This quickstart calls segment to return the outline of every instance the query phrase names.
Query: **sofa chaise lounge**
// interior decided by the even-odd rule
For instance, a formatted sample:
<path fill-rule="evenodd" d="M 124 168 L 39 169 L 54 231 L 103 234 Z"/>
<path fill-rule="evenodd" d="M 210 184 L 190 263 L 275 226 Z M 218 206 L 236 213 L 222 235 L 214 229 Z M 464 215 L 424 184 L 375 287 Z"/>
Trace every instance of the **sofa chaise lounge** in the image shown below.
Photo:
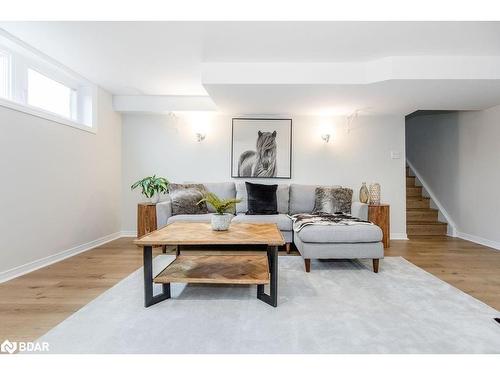
<path fill-rule="evenodd" d="M 293 231 L 293 223 L 287 214 L 312 213 L 314 206 L 316 185 L 282 184 L 278 185 L 277 194 L 278 215 L 246 215 L 247 209 L 247 198 L 245 182 L 224 182 L 222 183 L 204 183 L 205 188 L 222 198 L 238 198 L 242 201 L 236 205 L 235 215 L 231 222 L 268 223 L 275 223 L 285 237 L 287 253 L 290 251 L 290 243 L 294 243 L 304 260 L 306 272 L 310 272 L 312 259 L 372 259 L 374 272 L 378 272 L 379 259 L 383 258 L 384 254 L 381 229 L 375 225 L 356 225 L 342 226 L 310 225 L 297 232 Z M 172 208 L 170 199 L 167 194 L 167 198 L 157 204 L 157 218 L 158 228 L 177 221 L 204 222 L 209 222 L 214 210 L 208 206 L 209 214 L 183 215 L 172 215 Z M 352 202 L 351 211 L 352 216 L 367 220 L 368 215 L 368 205 L 358 202 Z"/>

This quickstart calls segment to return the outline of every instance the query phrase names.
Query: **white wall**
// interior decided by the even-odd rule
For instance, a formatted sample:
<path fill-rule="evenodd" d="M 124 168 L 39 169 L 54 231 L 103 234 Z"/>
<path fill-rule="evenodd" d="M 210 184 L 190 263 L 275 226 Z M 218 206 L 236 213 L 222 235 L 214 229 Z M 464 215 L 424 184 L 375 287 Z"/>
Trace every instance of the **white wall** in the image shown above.
<path fill-rule="evenodd" d="M 320 138 L 320 122 L 325 121 L 315 117 L 293 117 L 292 180 L 274 180 L 273 183 L 340 184 L 354 188 L 356 200 L 362 182 L 379 182 L 382 187 L 382 200 L 391 204 L 391 231 L 394 237 L 406 237 L 404 147 L 404 116 L 359 117 L 353 125 L 351 132 L 346 134 L 346 118 L 336 118 L 328 120 L 335 132 L 334 139 L 326 145 Z M 143 199 L 138 191 L 131 192 L 129 186 L 138 179 L 155 173 L 175 182 L 209 182 L 230 181 L 231 125 L 231 116 L 216 115 L 206 118 L 183 116 L 177 122 L 168 116 L 128 114 L 123 116 L 123 159 L 123 230 L 136 231 L 136 204 Z M 207 136 L 201 144 L 195 141 L 193 127 L 205 125 Z M 396 161 L 390 158 L 390 150 L 401 152 L 402 158 Z"/>
<path fill-rule="evenodd" d="M 88 243 L 120 231 L 121 223 L 121 116 L 113 111 L 111 95 L 99 89 L 98 98 L 98 132 L 94 134 L 0 106 L 0 169 L 1 173 L 0 218 L 0 279 L 13 274 L 6 271 L 59 253 Z"/>
<path fill-rule="evenodd" d="M 450 216 L 456 226 L 457 236 L 500 249 L 500 200 L 498 194 L 500 183 L 500 105 L 483 111 L 458 112 L 436 115 L 418 116 L 407 120 L 406 137 L 407 157 L 432 191 L 436 198 Z"/>

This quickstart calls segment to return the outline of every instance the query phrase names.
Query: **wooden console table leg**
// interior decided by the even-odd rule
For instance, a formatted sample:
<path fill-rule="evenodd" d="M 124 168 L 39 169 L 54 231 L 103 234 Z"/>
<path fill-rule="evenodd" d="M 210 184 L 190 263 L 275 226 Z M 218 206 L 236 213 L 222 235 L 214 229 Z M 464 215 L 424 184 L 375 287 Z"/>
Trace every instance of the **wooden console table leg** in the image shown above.
<path fill-rule="evenodd" d="M 153 293 L 153 275 L 152 252 L 152 246 L 143 246 L 143 257 L 144 279 L 145 306 L 148 307 L 171 297 L 170 288 L 170 284 L 162 284 L 162 293 L 154 296 Z"/>
<path fill-rule="evenodd" d="M 264 292 L 264 285 L 257 285 L 257 298 L 270 305 L 277 308 L 278 286 L 278 246 L 268 246 L 267 253 L 270 271 L 270 293 L 269 295 Z"/>

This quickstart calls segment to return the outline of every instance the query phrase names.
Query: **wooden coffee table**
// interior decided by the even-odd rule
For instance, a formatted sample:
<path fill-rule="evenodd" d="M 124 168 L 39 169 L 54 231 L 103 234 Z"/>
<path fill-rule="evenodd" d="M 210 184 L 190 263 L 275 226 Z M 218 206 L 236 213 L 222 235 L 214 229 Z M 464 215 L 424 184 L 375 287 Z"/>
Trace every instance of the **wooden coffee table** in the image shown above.
<path fill-rule="evenodd" d="M 143 247 L 144 276 L 145 308 L 170 298 L 170 283 L 174 282 L 189 283 L 242 284 L 257 285 L 257 298 L 275 307 L 277 306 L 278 270 L 278 247 L 285 244 L 284 239 L 276 224 L 265 224 L 233 223 L 228 231 L 212 231 L 210 223 L 175 222 L 135 240 L 134 243 Z M 152 264 L 152 247 L 157 245 L 194 246 L 219 245 L 230 250 L 235 250 L 229 245 L 260 245 L 264 247 L 265 254 L 255 255 L 211 255 L 202 253 L 202 255 L 180 255 L 179 250 L 175 260 L 154 278 Z M 153 283 L 162 283 L 162 293 L 153 296 Z M 263 289 L 266 284 L 270 284 L 270 293 L 266 294 Z"/>

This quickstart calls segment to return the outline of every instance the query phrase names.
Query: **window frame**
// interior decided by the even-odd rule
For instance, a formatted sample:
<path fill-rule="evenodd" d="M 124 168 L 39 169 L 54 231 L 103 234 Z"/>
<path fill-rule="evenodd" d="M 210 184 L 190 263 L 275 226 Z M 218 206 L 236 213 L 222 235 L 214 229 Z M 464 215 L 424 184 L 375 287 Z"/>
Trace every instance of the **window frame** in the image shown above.
<path fill-rule="evenodd" d="M 0 47 L 0 55 L 2 55 L 6 57 L 7 61 L 7 68 L 6 81 L 7 85 L 6 89 L 7 97 L 4 97 L 0 96 L 0 99 L 6 99 L 10 97 L 11 96 L 12 84 L 12 55 L 9 51 L 5 49 Z"/>
<path fill-rule="evenodd" d="M 54 123 L 65 125 L 92 133 L 97 133 L 97 114 L 98 110 L 97 103 L 98 88 L 94 84 L 63 66 L 54 60 L 38 51 L 4 31 L 0 28 L 0 52 L 8 54 L 10 63 L 9 98 L 0 97 L 0 106 L 48 120 Z M 71 107 L 71 118 L 28 104 L 28 69 L 32 69 L 38 73 L 69 88 L 74 91 Z"/>

